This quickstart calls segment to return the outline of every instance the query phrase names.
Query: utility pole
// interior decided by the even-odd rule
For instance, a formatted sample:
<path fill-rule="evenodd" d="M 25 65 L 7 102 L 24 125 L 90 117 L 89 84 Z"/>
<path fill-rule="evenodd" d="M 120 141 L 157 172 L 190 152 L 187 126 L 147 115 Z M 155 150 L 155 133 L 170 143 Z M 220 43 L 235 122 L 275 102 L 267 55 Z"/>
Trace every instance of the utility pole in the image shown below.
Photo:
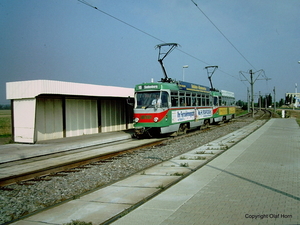
<path fill-rule="evenodd" d="M 259 109 L 261 112 L 261 91 L 259 91 Z"/>
<path fill-rule="evenodd" d="M 253 78 L 253 74 L 252 70 L 249 71 L 250 75 L 250 79 L 251 91 L 251 103 L 252 113 L 252 117 L 254 117 L 254 85 Z"/>
<path fill-rule="evenodd" d="M 263 77 L 262 79 L 266 80 L 270 80 L 270 78 L 267 78 L 265 75 L 264 69 L 263 71 L 261 68 L 261 70 L 254 72 L 250 69 L 249 72 L 250 76 L 250 80 L 249 81 L 245 75 L 243 74 L 248 72 L 239 71 L 241 72 L 239 72 L 246 80 L 243 81 L 248 81 L 250 83 L 251 89 L 251 101 L 252 113 L 252 117 L 254 117 L 254 84 L 258 78 L 259 78 L 261 74 Z M 254 80 L 253 75 L 256 73 L 258 73 L 257 77 Z"/>
<path fill-rule="evenodd" d="M 247 106 L 248 114 L 250 111 L 250 98 L 249 89 L 247 86 Z"/>
<path fill-rule="evenodd" d="M 274 113 L 276 113 L 276 93 L 275 86 L 273 90 L 274 94 Z"/>

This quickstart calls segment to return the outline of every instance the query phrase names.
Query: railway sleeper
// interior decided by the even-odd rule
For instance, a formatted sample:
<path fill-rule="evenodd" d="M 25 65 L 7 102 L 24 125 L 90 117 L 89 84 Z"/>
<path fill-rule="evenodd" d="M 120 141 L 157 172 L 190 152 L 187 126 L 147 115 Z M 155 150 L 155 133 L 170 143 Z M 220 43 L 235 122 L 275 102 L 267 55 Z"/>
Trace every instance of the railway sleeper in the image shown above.
<path fill-rule="evenodd" d="M 69 175 L 64 173 L 58 172 L 60 173 L 56 173 L 48 175 L 48 176 L 53 177 L 61 177 Z"/>
<path fill-rule="evenodd" d="M 36 183 L 37 182 L 29 181 L 21 181 L 16 183 L 19 185 L 27 185 L 25 186 L 35 185 Z"/>
<path fill-rule="evenodd" d="M 70 173 L 74 173 L 82 171 L 78 169 L 69 169 L 71 170 L 67 170 L 59 172 L 61 174 L 68 173 L 66 174 Z"/>
<path fill-rule="evenodd" d="M 7 187 L 0 187 L 0 190 L 5 191 L 11 191 L 15 190 L 15 189 Z"/>
<path fill-rule="evenodd" d="M 87 169 L 91 168 L 91 166 L 83 165 L 81 166 L 79 166 L 74 169 L 81 169 L 79 170 L 83 169 Z"/>
<path fill-rule="evenodd" d="M 42 181 L 49 181 L 52 179 L 48 177 L 37 177 L 35 178 L 34 178 L 28 181 L 35 181 L 33 182 Z"/>

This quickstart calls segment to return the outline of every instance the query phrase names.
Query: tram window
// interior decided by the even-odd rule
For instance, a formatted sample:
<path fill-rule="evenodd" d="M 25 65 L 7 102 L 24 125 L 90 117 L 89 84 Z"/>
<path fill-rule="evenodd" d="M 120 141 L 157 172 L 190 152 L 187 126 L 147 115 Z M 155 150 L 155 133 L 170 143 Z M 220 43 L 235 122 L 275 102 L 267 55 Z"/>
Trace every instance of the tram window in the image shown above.
<path fill-rule="evenodd" d="M 203 93 L 202 98 L 202 106 L 206 106 L 206 97 Z"/>
<path fill-rule="evenodd" d="M 230 105 L 230 99 L 231 98 L 227 97 L 226 98 L 225 104 L 228 106 Z"/>
<path fill-rule="evenodd" d="M 192 106 L 197 106 L 197 94 L 192 94 Z"/>
<path fill-rule="evenodd" d="M 216 106 L 218 105 L 218 97 L 213 97 L 213 105 Z"/>
<path fill-rule="evenodd" d="M 155 98 L 160 95 L 160 92 L 158 91 L 154 91 L 156 92 L 137 92 L 136 95 L 136 108 L 154 107 L 154 105 L 152 103 Z"/>
<path fill-rule="evenodd" d="M 191 106 L 191 94 L 190 93 L 186 93 L 186 106 Z"/>
<path fill-rule="evenodd" d="M 177 107 L 178 105 L 178 96 L 171 96 L 171 101 L 172 107 Z"/>
<path fill-rule="evenodd" d="M 206 106 L 209 106 L 210 100 L 208 94 L 206 97 Z"/>
<path fill-rule="evenodd" d="M 172 107 L 177 107 L 178 105 L 178 92 L 177 91 L 175 92 L 171 92 L 171 103 Z"/>
<path fill-rule="evenodd" d="M 137 92 L 136 95 L 136 108 L 145 108 L 164 107 L 168 107 L 169 103 L 169 95 L 167 92 L 163 91 L 162 92 L 158 91 L 154 91 L 152 92 Z"/>
<path fill-rule="evenodd" d="M 180 100 L 179 98 L 180 102 L 180 106 L 186 106 L 185 92 L 184 94 L 184 92 L 180 92 Z"/>
<path fill-rule="evenodd" d="M 168 107 L 168 104 L 169 100 L 168 102 L 169 94 L 167 92 L 163 91 L 162 90 L 161 97 L 161 107 Z"/>
<path fill-rule="evenodd" d="M 201 102 L 201 95 L 200 93 L 197 97 L 197 106 L 201 106 L 202 105 Z"/>
<path fill-rule="evenodd" d="M 219 97 L 219 106 L 223 105 L 222 104 L 222 97 Z"/>
<path fill-rule="evenodd" d="M 197 94 L 193 94 L 192 101 L 192 106 L 198 106 L 198 95 Z"/>

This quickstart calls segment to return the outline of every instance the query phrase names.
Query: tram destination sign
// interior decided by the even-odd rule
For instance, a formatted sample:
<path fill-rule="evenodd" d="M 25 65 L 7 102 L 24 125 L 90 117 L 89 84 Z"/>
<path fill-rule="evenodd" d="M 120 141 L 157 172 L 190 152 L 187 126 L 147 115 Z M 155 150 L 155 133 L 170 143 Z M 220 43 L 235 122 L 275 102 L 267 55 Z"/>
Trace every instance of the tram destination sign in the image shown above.
<path fill-rule="evenodd" d="M 181 81 L 180 80 L 178 85 L 180 90 L 193 91 L 195 92 L 208 93 L 210 92 L 210 88 L 205 86 L 200 85 L 187 82 Z"/>
<path fill-rule="evenodd" d="M 151 84 L 144 84 L 138 85 L 136 86 L 136 90 L 147 90 L 160 89 L 160 85 L 158 84 L 153 84 L 149 83 Z"/>

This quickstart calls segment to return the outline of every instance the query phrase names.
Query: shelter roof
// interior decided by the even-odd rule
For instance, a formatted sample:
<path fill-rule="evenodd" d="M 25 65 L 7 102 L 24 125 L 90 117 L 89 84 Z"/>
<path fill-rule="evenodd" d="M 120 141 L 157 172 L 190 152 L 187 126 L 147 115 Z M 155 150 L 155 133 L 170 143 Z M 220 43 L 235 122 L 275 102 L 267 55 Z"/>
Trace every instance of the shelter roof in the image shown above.
<path fill-rule="evenodd" d="M 27 81 L 6 82 L 6 99 L 15 99 L 34 98 L 37 96 L 44 94 L 72 95 L 80 96 L 109 97 L 133 97 L 134 93 L 134 88 L 126 88 L 122 87 L 110 86 L 99 85 L 78 83 L 68 82 L 49 80 L 31 80 Z"/>

